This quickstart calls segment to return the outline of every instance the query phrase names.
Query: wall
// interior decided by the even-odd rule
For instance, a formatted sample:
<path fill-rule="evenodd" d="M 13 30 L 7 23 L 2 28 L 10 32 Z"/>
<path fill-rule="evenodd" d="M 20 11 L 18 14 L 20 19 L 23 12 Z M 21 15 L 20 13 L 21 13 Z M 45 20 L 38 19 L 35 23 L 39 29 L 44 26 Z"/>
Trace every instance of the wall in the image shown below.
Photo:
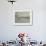
<path fill-rule="evenodd" d="M 0 40 L 12 40 L 10 39 L 14 40 L 15 40 L 15 39 L 17 36 L 18 32 L 25 32 L 31 35 L 31 38 L 34 40 L 38 40 L 36 41 L 44 40 L 42 41 L 46 40 L 46 35 L 45 37 L 46 33 L 46 0 L 17 0 L 16 3 L 13 4 L 13 5 L 9 2 L 6 1 L 8 0 L 0 0 Z M 31 26 L 15 26 L 13 23 L 14 19 L 12 18 L 14 18 L 14 14 L 15 10 L 19 10 L 20 9 L 32 9 L 33 13 L 33 25 Z"/>

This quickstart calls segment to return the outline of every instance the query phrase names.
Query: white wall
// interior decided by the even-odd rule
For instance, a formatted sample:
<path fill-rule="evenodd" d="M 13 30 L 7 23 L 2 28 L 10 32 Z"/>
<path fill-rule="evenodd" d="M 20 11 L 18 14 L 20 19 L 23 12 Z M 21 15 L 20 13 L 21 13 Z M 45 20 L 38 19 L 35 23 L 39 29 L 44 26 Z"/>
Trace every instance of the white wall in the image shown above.
<path fill-rule="evenodd" d="M 17 36 L 18 32 L 26 32 L 30 34 L 31 34 L 31 38 L 34 40 L 40 41 L 41 40 L 46 40 L 46 0 L 17 0 L 15 4 L 14 2 L 13 6 L 11 3 L 7 2 L 7 0 L 0 0 L 0 40 L 9 40 L 13 39 L 14 40 Z M 20 10 L 21 9 L 32 9 L 33 11 L 33 25 L 31 26 L 16 26 L 11 22 L 13 22 L 14 14 L 15 10 Z"/>

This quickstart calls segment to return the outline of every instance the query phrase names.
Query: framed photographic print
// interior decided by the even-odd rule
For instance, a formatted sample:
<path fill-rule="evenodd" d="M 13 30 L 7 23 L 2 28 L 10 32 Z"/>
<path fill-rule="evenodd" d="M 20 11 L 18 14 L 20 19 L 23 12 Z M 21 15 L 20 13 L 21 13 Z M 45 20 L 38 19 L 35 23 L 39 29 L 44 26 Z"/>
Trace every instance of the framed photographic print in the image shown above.
<path fill-rule="evenodd" d="M 16 10 L 15 15 L 15 25 L 32 25 L 32 10 Z"/>

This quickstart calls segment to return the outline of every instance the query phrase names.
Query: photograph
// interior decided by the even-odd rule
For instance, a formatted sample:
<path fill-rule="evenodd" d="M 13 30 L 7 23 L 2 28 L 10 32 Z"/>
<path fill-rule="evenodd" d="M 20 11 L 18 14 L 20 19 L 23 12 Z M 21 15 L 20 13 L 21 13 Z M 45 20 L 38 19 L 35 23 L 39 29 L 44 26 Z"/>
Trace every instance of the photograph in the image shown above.
<path fill-rule="evenodd" d="M 17 10 L 15 13 L 15 24 L 18 25 L 32 25 L 32 11 L 30 10 Z"/>

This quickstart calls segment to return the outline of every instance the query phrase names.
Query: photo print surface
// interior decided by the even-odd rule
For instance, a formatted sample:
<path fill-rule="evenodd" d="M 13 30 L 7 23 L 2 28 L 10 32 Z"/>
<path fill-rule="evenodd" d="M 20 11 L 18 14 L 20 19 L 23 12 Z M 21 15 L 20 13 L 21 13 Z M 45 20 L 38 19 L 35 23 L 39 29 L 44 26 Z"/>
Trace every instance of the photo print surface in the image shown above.
<path fill-rule="evenodd" d="M 30 23 L 30 12 L 16 12 L 15 18 L 15 22 L 18 23 Z"/>

